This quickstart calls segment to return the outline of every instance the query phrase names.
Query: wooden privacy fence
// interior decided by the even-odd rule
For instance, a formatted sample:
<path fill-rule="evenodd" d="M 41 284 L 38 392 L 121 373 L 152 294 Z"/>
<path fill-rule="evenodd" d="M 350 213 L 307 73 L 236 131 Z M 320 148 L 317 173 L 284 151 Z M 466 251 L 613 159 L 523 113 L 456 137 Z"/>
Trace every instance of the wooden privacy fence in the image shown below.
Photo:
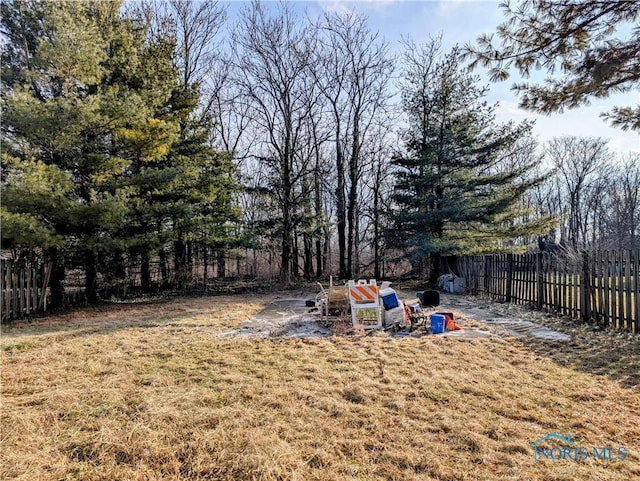
<path fill-rule="evenodd" d="M 490 255 L 484 256 L 461 256 L 446 265 L 455 266 L 456 274 L 465 278 L 469 292 L 475 294 L 483 294 L 500 301 L 527 304 L 540 309 L 546 309 L 587 322 L 593 321 L 640 334 L 640 250 L 619 250 L 613 251 L 581 252 L 573 255 L 560 251 L 552 253 Z"/>
<path fill-rule="evenodd" d="M 22 317 L 38 311 L 45 311 L 47 305 L 48 287 L 51 270 L 51 265 L 22 261 L 4 259 L 0 261 L 0 311 L 2 322 L 12 319 Z"/>

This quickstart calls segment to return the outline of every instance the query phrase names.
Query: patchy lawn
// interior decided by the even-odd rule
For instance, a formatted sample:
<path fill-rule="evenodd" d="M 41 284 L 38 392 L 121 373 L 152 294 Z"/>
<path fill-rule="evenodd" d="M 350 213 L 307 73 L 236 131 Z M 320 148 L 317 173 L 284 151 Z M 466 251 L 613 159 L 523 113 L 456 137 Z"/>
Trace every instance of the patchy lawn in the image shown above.
<path fill-rule="evenodd" d="M 578 335 L 571 343 L 494 337 L 470 342 L 434 336 L 391 338 L 381 333 L 367 336 L 308 339 L 259 339 L 216 337 L 262 308 L 272 295 L 181 298 L 169 302 L 113 306 L 4 327 L 2 337 L 2 431 L 0 479 L 7 480 L 350 480 L 640 480 L 640 392 L 635 374 L 623 377 L 624 364 L 637 368 L 640 356 L 640 336 L 620 338 L 604 333 Z M 577 447 L 590 450 L 586 460 L 534 459 L 533 442 L 549 433 L 570 434 Z M 625 459 L 604 461 L 593 456 L 592 448 L 612 447 L 612 457 L 624 446 Z M 550 449 L 557 445 L 551 440 L 544 445 Z"/>

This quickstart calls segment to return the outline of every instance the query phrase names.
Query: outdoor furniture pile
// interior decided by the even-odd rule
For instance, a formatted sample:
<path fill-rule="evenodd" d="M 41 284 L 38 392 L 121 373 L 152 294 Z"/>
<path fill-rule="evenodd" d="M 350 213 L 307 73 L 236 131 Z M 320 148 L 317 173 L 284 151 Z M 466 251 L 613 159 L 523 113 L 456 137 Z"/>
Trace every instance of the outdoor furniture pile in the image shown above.
<path fill-rule="evenodd" d="M 434 290 L 425 290 L 416 293 L 416 298 L 412 300 L 400 300 L 397 293 L 391 286 L 391 282 L 383 281 L 379 285 L 375 279 L 349 280 L 345 285 L 335 285 L 331 279 L 327 290 L 320 284 L 320 291 L 313 302 L 321 314 L 323 323 L 328 326 L 334 325 L 337 320 L 348 320 L 354 328 L 360 328 L 366 331 L 379 329 L 392 330 L 404 329 L 413 331 L 422 326 L 433 333 L 440 333 L 447 329 L 460 329 L 453 321 L 453 313 L 447 313 L 433 312 L 440 303 L 439 292 Z"/>

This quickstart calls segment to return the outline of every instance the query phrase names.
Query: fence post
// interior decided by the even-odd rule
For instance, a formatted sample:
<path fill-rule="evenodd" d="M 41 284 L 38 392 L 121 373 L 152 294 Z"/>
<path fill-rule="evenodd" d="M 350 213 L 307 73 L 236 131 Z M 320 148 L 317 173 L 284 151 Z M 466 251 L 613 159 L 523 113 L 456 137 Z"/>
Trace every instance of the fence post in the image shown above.
<path fill-rule="evenodd" d="M 634 333 L 640 335 L 640 249 L 633 250 L 633 286 L 635 290 L 633 292 L 636 302 L 635 313 L 636 317 L 635 322 L 635 328 Z"/>
<path fill-rule="evenodd" d="M 482 255 L 483 267 L 483 276 L 484 274 L 483 291 L 484 295 L 488 297 L 489 295 L 489 264 L 488 260 L 489 256 L 485 255 L 483 257 Z"/>
<path fill-rule="evenodd" d="M 9 319 L 9 277 L 8 273 L 9 269 L 9 264 L 7 260 L 1 258 L 0 263 L 0 293 L 1 297 L 0 310 L 0 319 Z"/>
<path fill-rule="evenodd" d="M 505 291 L 506 289 L 505 296 L 505 301 L 510 304 L 512 297 L 512 292 L 513 270 L 513 253 L 508 253 L 506 257 L 507 263 L 506 282 Z"/>
<path fill-rule="evenodd" d="M 538 251 L 535 255 L 535 271 L 536 293 L 536 309 L 542 309 L 544 305 L 544 284 L 543 261 L 543 253 Z"/>
<path fill-rule="evenodd" d="M 582 322 L 589 322 L 591 318 L 591 278 L 589 266 L 589 254 L 585 249 L 582 253 L 582 269 L 580 283 L 580 316 Z"/>

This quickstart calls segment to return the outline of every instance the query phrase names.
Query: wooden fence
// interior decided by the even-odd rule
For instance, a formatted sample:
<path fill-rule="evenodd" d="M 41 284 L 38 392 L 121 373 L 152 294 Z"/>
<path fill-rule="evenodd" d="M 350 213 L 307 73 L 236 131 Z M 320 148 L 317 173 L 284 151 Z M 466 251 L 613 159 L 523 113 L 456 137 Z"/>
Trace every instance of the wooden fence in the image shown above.
<path fill-rule="evenodd" d="M 51 270 L 51 265 L 2 259 L 0 263 L 0 313 L 2 322 L 12 319 L 22 317 L 40 311 L 45 311 L 47 306 L 48 287 Z"/>
<path fill-rule="evenodd" d="M 501 301 L 527 304 L 540 309 L 545 309 L 586 322 L 597 322 L 619 329 L 640 333 L 640 250 L 581 252 L 573 255 L 563 252 L 528 254 L 517 255 L 513 254 L 457 257 L 454 262 L 448 261 L 446 265 L 454 265 L 458 275 L 466 279 L 468 292 L 475 294 L 482 294 Z"/>

